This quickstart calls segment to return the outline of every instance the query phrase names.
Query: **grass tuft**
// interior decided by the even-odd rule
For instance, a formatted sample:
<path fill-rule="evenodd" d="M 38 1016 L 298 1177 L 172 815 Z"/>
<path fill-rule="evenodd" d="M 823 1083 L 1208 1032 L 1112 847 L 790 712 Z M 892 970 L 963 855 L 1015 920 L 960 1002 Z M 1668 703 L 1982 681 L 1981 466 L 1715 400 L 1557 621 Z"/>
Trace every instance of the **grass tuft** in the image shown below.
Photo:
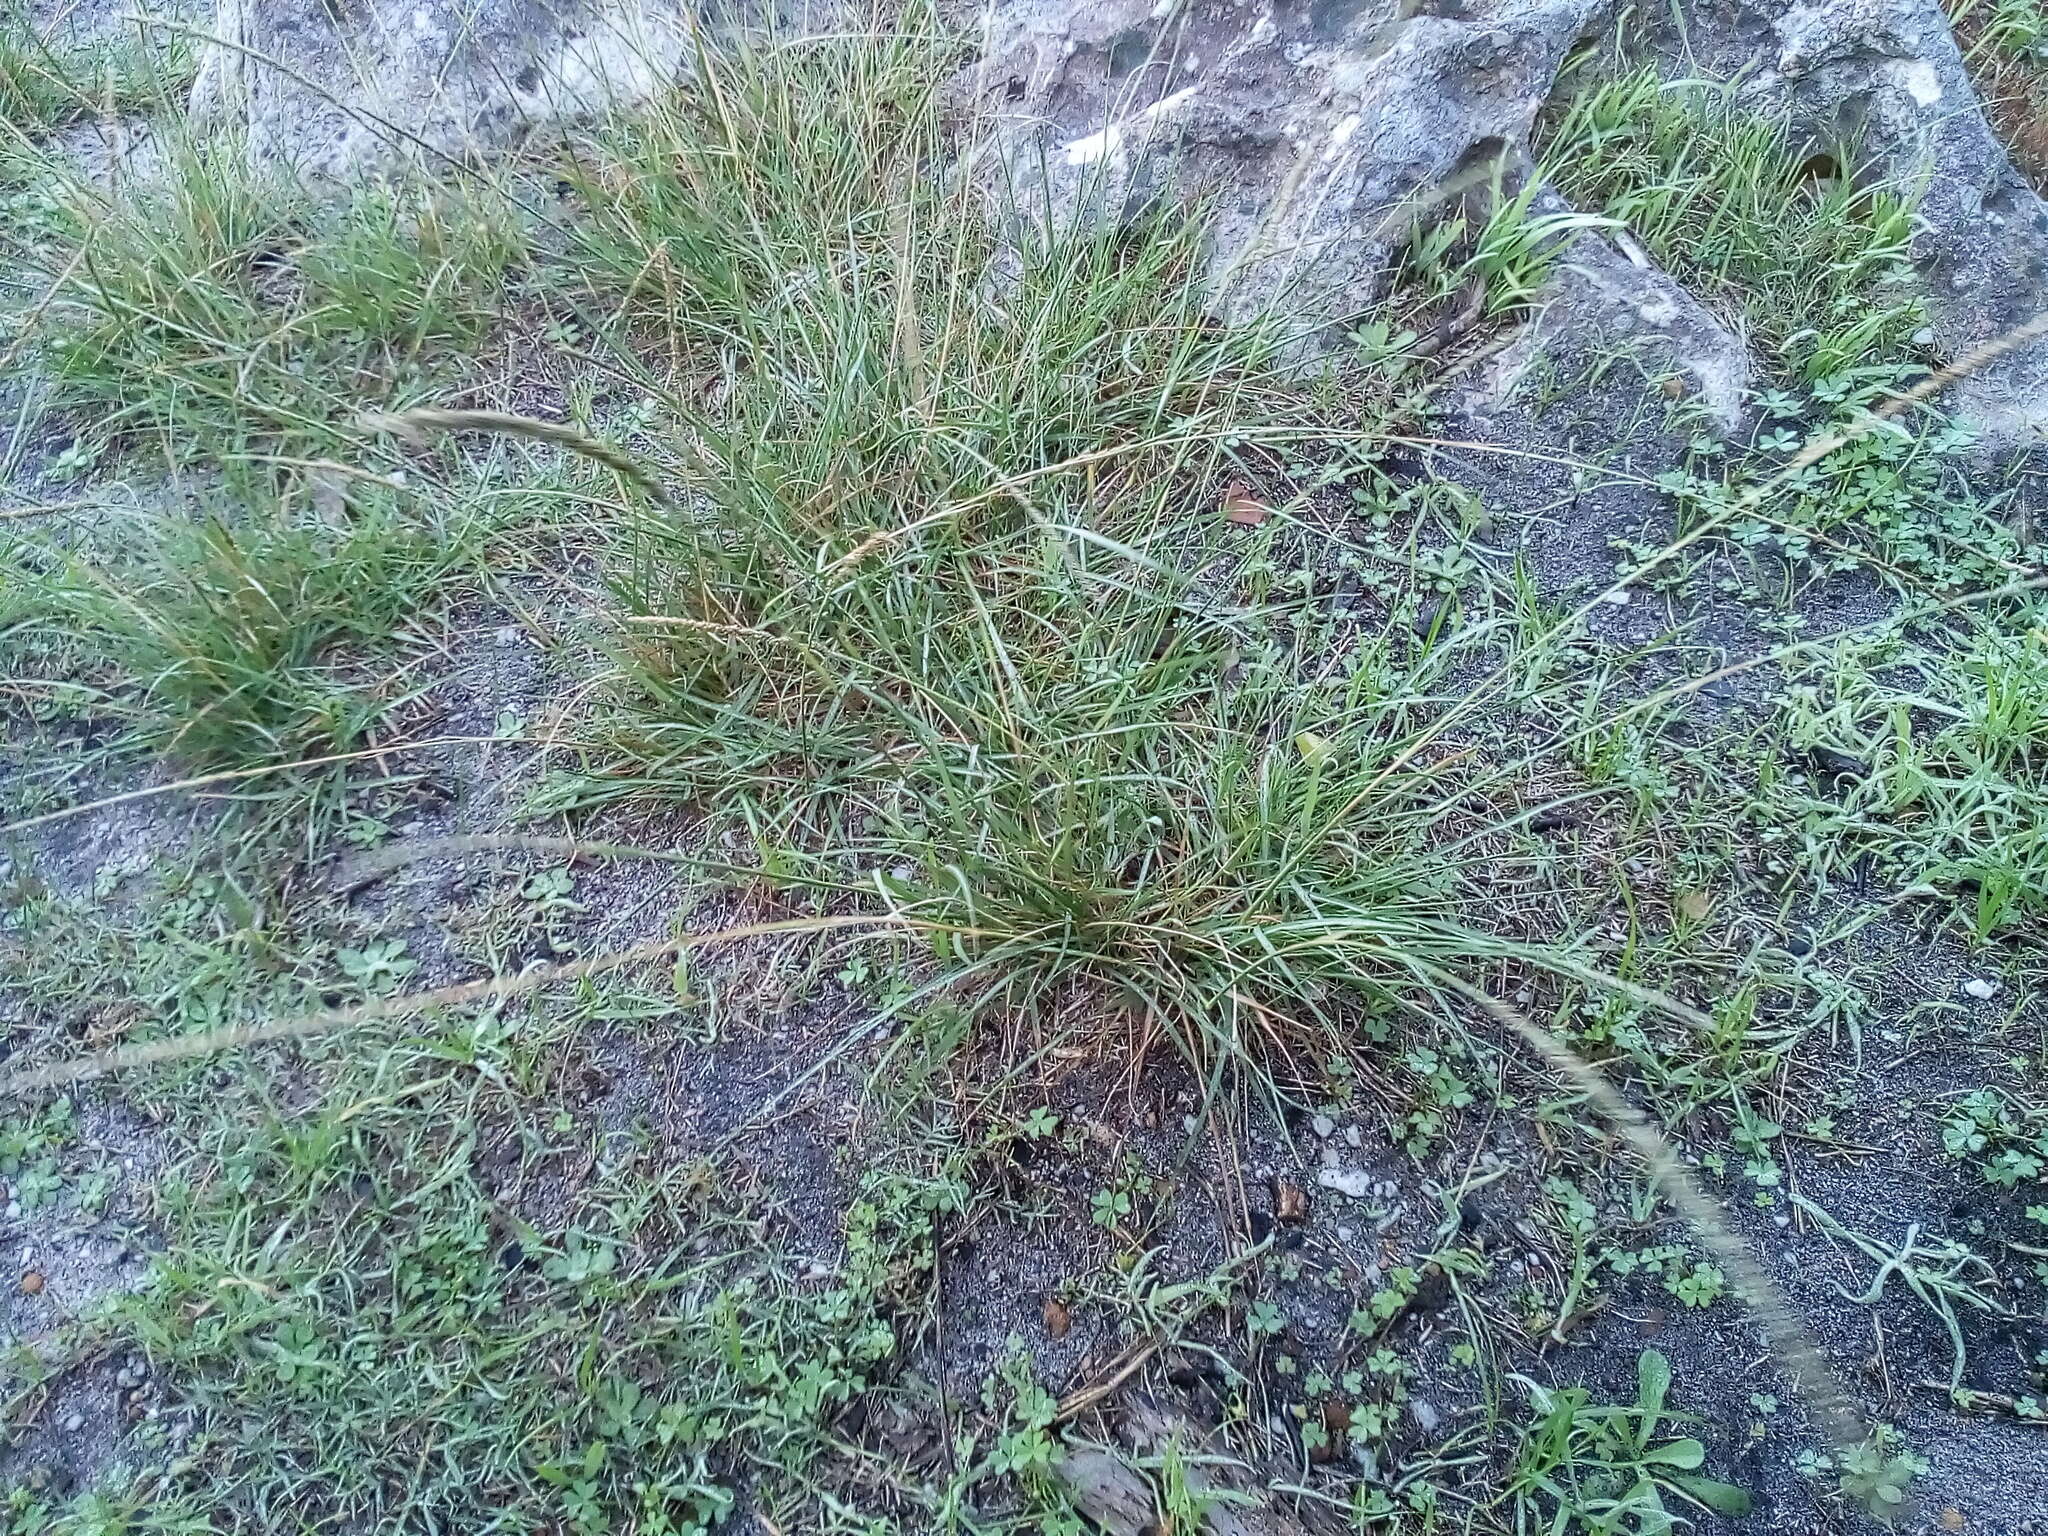
<path fill-rule="evenodd" d="M 69 633 L 111 680 L 111 704 L 150 744 L 196 764 L 244 765 L 281 762 L 356 746 L 413 688 L 390 664 L 391 640 L 473 558 L 482 523 L 467 511 L 433 522 L 389 491 L 365 486 L 323 513 L 300 501 L 138 520 L 128 547 L 115 556 L 64 558 L 40 578 L 41 621 Z"/>
<path fill-rule="evenodd" d="M 0 20 L 0 138 L 19 139 L 45 134 L 79 118 L 105 112 L 122 113 L 142 110 L 164 103 L 190 83 L 193 71 L 192 50 L 179 39 L 168 43 L 152 40 L 146 27 L 125 30 L 111 38 L 82 44 L 40 29 L 27 9 L 12 5 Z M 0 141 L 0 154 L 12 147 Z"/>
<path fill-rule="evenodd" d="M 1779 122 L 1741 112 L 1727 89 L 1701 80 L 1667 83 L 1647 69 L 1591 84 L 1571 101 L 1548 133 L 1544 172 L 1577 207 L 1600 211 L 1632 232 L 1663 265 L 1745 329 L 1775 367 L 1805 384 L 1835 378 L 1860 366 L 1896 364 L 1922 319 L 1911 286 L 1912 200 L 1891 187 L 1866 185 L 1850 147 L 1799 143 Z"/>

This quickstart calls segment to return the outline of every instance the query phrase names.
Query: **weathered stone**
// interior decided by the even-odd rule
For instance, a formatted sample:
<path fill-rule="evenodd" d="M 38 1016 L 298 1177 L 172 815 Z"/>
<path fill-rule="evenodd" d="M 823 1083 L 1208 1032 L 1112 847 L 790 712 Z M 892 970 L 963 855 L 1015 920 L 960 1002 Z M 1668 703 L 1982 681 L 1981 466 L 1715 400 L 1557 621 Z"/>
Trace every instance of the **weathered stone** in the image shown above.
<path fill-rule="evenodd" d="M 1867 169 L 1919 194 L 1914 260 L 1921 273 L 1935 352 L 1953 360 L 2048 309 L 2048 208 L 2013 166 L 1982 108 L 1945 15 L 1936 0 L 1821 0 L 1812 4 L 1749 6 L 1713 19 L 1730 42 L 1715 61 L 1723 69 L 1750 68 L 1742 100 L 1759 108 L 1779 111 L 1820 137 L 1852 137 L 1869 160 Z M 1994 439 L 2031 442 L 2048 428 L 2048 341 L 2035 341 L 1952 387 L 1948 403 Z"/>
<path fill-rule="evenodd" d="M 1415 216 L 1515 168 L 1563 58 L 1600 11 L 1600 0 L 1506 1 L 1453 17 L 1420 13 L 1389 0 L 1262 6 L 1246 0 L 1205 0 L 1179 7 L 1140 0 L 1110 0 L 1107 4 L 1017 3 L 997 12 L 985 57 L 970 71 L 968 91 L 976 110 L 993 117 L 1006 197 L 1026 216 L 1131 218 L 1165 198 L 1210 204 L 1210 278 L 1218 313 L 1238 321 L 1275 306 L 1310 335 L 1359 316 L 1383 295 L 1391 259 L 1409 236 Z"/>
<path fill-rule="evenodd" d="M 194 115 L 201 123 L 244 133 L 252 160 L 325 180 L 376 167 L 403 149 L 456 158 L 514 143 L 533 123 L 593 112 L 613 101 L 641 97 L 672 77 L 685 54 L 690 28 L 678 0 L 220 0 L 193 92 Z"/>
<path fill-rule="evenodd" d="M 1750 378 L 1749 356 L 1743 343 L 1702 307 L 1684 287 L 1638 254 L 1631 255 L 1599 231 L 1586 231 L 1571 238 L 1533 304 L 1531 316 L 1495 361 L 1484 389 L 1467 405 L 1481 411 L 1505 406 L 1534 371 L 1545 367 L 1575 379 L 1581 389 L 1596 387 L 1604 376 L 1614 376 L 1617 393 L 1638 400 L 1655 388 L 1670 400 L 1689 402 L 1728 430 L 1740 419 Z"/>

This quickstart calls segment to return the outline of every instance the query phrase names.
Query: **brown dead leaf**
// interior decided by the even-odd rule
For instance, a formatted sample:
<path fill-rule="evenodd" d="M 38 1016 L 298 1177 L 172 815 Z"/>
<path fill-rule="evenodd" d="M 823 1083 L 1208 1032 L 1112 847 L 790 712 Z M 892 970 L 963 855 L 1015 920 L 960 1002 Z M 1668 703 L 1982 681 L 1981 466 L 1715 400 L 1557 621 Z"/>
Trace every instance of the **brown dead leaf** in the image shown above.
<path fill-rule="evenodd" d="M 1057 1297 L 1049 1296 L 1044 1303 L 1043 1320 L 1048 1335 L 1054 1339 L 1063 1338 L 1069 1331 L 1071 1324 L 1069 1308 Z"/>
<path fill-rule="evenodd" d="M 30 1295 L 40 1294 L 45 1289 L 45 1282 L 42 1274 L 35 1271 L 28 1271 L 23 1274 L 20 1284 L 20 1289 L 23 1294 Z"/>
<path fill-rule="evenodd" d="M 1953 1506 L 1943 1508 L 1939 1516 L 1939 1523 L 1944 1530 L 1952 1532 L 1960 1532 L 1967 1528 L 1967 1520 L 1959 1509 Z"/>
<path fill-rule="evenodd" d="M 1300 1186 L 1285 1178 L 1277 1178 L 1275 1182 L 1275 1216 L 1282 1223 L 1299 1223 L 1306 1220 L 1309 1209 L 1308 1194 Z"/>
<path fill-rule="evenodd" d="M 1255 527 L 1264 523 L 1271 516 L 1271 509 L 1257 498 L 1245 481 L 1232 481 L 1226 489 L 1222 501 L 1222 512 L 1227 520 L 1240 526 Z"/>
<path fill-rule="evenodd" d="M 1677 893 L 1672 904 L 1680 917 L 1693 922 L 1702 922 L 1710 916 L 1713 908 L 1713 900 L 1710 894 L 1703 890 L 1689 890 Z"/>

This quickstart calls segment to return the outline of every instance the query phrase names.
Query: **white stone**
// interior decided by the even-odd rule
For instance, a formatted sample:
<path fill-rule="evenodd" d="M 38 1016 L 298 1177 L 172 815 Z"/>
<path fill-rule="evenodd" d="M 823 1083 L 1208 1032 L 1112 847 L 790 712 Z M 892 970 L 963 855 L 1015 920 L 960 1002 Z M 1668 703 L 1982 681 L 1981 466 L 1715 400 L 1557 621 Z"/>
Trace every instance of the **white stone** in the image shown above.
<path fill-rule="evenodd" d="M 1318 1184 L 1353 1199 L 1363 1199 L 1372 1191 L 1373 1181 L 1369 1172 L 1335 1167 L 1325 1167 L 1319 1170 L 1317 1177 Z"/>

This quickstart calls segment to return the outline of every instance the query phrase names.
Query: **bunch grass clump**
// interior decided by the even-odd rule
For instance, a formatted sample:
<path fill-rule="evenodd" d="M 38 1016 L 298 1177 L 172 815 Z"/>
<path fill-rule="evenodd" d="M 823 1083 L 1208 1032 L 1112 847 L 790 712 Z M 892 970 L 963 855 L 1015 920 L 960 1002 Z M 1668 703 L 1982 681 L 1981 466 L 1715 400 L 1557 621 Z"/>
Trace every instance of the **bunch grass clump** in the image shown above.
<path fill-rule="evenodd" d="M 160 173 L 136 185 L 99 186 L 52 166 L 53 212 L 25 243 L 22 263 L 36 292 L 39 338 L 60 408 L 75 413 L 97 439 L 151 450 L 173 465 L 237 460 L 253 452 L 331 453 L 358 444 L 350 405 L 363 399 L 415 398 L 447 387 L 468 370 L 466 351 L 485 327 L 530 252 L 524 210 L 498 193 L 410 178 L 362 187 L 340 202 L 320 203 L 292 184 L 251 169 L 233 149 L 178 139 Z"/>
<path fill-rule="evenodd" d="M 692 390 L 668 392 L 673 506 L 640 505 L 612 581 L 620 618 L 617 756 L 576 791 L 584 801 L 657 789 L 710 804 L 745 829 L 770 875 L 804 888 L 864 893 L 935 928 L 954 977 L 989 1004 L 1057 998 L 1081 982 L 1204 1065 L 1436 986 L 1442 970 L 1513 948 L 1450 915 L 1459 862 L 1440 847 L 1453 772 L 1400 760 L 1462 648 L 1398 642 L 1334 622 L 1327 601 L 1263 577 L 1285 517 L 1255 534 L 1217 510 L 1230 483 L 1274 470 L 1321 409 L 1309 391 L 1276 382 L 1267 330 L 1221 331 L 1201 312 L 1195 231 L 1163 220 L 1123 229 L 991 219 L 981 193 L 924 175 L 940 144 L 928 41 L 910 38 L 773 65 L 741 57 L 686 95 L 600 134 L 577 167 L 593 226 L 591 272 L 625 326 L 650 320 L 672 333 Z"/>

